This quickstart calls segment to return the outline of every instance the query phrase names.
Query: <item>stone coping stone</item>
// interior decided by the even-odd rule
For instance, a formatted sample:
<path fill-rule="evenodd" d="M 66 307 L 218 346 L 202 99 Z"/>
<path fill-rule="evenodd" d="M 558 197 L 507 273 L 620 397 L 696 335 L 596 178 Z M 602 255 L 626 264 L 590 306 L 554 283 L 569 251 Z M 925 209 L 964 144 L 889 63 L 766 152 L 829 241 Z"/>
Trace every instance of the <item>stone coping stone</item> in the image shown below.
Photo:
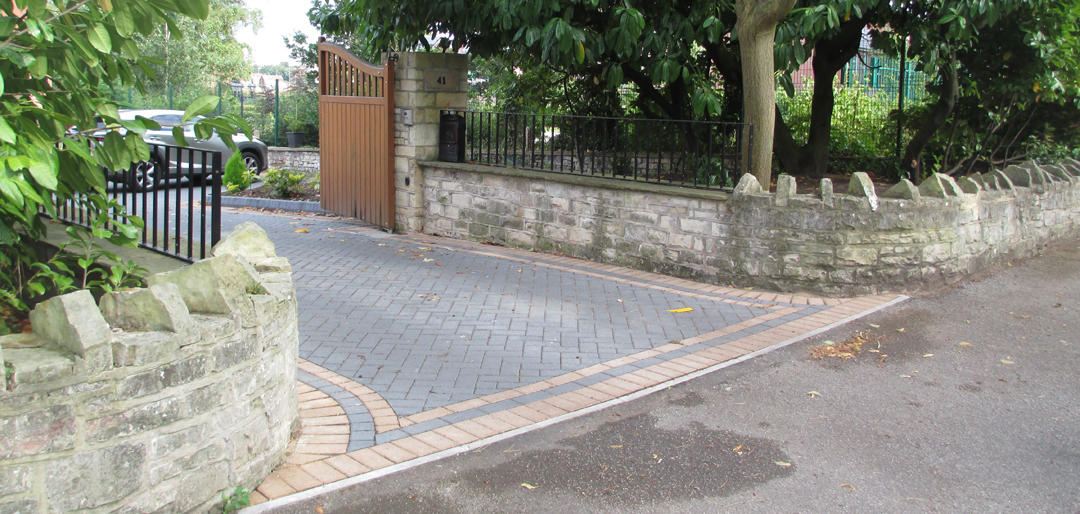
<path fill-rule="evenodd" d="M 416 164 L 423 167 L 441 168 L 474 172 L 486 174 L 570 184 L 574 185 L 626 191 L 636 191 L 646 193 L 661 193 L 690 198 L 718 201 L 728 201 L 731 197 L 731 192 L 720 190 L 708 190 L 649 182 L 612 179 L 585 175 L 507 168 L 495 166 L 437 161 L 420 161 Z"/>
<path fill-rule="evenodd" d="M 332 214 L 334 213 L 322 209 L 319 202 L 255 198 L 229 196 L 221 195 L 221 207 L 244 207 L 261 209 L 277 210 L 291 212 L 302 212 L 322 214 Z"/>
<path fill-rule="evenodd" d="M 321 148 L 299 147 L 300 148 L 282 147 L 270 146 L 268 149 L 269 152 L 308 152 L 319 153 Z"/>

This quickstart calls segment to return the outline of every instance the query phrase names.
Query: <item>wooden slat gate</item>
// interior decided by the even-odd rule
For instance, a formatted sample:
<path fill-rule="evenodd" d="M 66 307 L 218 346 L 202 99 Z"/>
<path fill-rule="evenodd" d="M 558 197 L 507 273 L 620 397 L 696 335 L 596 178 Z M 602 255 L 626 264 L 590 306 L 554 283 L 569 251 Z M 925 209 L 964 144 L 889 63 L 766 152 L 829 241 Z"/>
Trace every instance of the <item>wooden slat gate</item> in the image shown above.
<path fill-rule="evenodd" d="M 319 95 L 321 208 L 341 215 L 352 217 L 390 229 L 394 229 L 394 131 L 393 122 L 394 62 L 389 60 L 382 68 L 367 63 L 338 45 L 319 41 Z"/>

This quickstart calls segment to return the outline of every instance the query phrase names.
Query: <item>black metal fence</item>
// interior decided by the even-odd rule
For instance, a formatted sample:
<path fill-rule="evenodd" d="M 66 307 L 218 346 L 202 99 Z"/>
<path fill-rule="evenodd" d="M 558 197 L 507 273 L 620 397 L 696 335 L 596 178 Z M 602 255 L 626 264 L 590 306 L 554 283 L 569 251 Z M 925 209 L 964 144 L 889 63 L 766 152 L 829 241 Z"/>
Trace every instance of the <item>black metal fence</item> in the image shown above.
<path fill-rule="evenodd" d="M 732 187 L 732 178 L 737 177 L 744 163 L 748 166 L 753 136 L 752 125 L 739 123 L 614 118 L 464 111 L 466 156 L 466 161 L 479 164 L 692 187 L 715 189 Z"/>
<path fill-rule="evenodd" d="M 122 171 L 103 171 L 107 179 L 107 197 L 124 206 L 126 213 L 142 218 L 145 224 L 139 239 L 140 247 L 188 262 L 205 258 L 210 247 L 221 239 L 221 216 L 222 152 L 150 143 L 151 160 Z M 91 208 L 78 197 L 56 202 L 57 218 L 68 223 L 88 227 L 98 213 L 87 211 Z M 112 215 L 113 223 L 124 223 L 124 218 Z"/>

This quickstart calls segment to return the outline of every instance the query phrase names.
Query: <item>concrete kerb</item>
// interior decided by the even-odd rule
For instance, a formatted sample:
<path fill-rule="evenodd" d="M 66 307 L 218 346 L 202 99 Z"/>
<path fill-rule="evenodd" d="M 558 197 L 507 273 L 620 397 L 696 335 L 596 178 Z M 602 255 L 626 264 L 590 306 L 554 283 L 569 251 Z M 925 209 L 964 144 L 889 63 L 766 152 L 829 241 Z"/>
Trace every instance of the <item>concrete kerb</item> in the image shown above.
<path fill-rule="evenodd" d="M 628 394 L 623 396 L 525 426 L 452 448 L 420 457 L 345 479 L 295 493 L 243 509 L 239 512 L 243 514 L 258 514 L 271 512 L 278 508 L 287 506 L 425 464 L 468 452 L 507 439 L 641 398 L 667 388 L 680 384 L 804 340 L 905 301 L 909 296 L 900 295 L 893 299 L 856 314 L 761 349 L 717 364 Z"/>
<path fill-rule="evenodd" d="M 335 214 L 322 209 L 320 202 L 256 198 L 229 196 L 221 195 L 221 207 L 263 209 L 321 214 Z"/>

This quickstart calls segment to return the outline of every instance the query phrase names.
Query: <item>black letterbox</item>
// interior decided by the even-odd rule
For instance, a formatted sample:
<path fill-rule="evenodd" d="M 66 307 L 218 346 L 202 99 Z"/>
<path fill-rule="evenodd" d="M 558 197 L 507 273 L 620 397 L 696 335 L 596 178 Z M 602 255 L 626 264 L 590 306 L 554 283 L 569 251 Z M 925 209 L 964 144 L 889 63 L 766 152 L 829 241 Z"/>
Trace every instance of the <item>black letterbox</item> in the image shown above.
<path fill-rule="evenodd" d="M 465 162 L 465 117 L 452 111 L 446 111 L 441 115 L 439 133 L 439 151 L 438 160 L 445 162 Z"/>

